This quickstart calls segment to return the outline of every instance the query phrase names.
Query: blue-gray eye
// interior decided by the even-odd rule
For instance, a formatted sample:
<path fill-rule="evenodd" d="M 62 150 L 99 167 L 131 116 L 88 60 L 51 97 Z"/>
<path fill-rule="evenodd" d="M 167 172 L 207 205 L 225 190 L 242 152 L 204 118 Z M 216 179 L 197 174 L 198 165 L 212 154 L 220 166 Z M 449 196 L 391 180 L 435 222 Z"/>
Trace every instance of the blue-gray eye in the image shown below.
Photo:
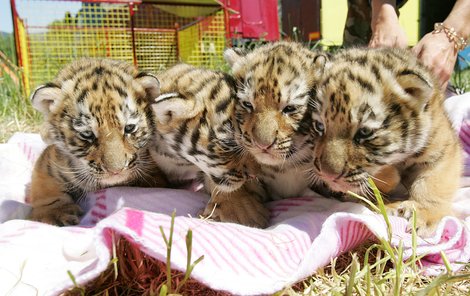
<path fill-rule="evenodd" d="M 314 127 L 315 131 L 321 135 L 324 133 L 325 129 L 324 124 L 322 122 L 318 121 L 314 121 Z"/>
<path fill-rule="evenodd" d="M 134 124 L 128 124 L 124 127 L 124 131 L 127 135 L 128 134 L 134 133 L 137 129 L 137 126 Z"/>
<path fill-rule="evenodd" d="M 94 133 L 92 131 L 88 130 L 87 131 L 83 131 L 79 133 L 79 137 L 84 140 L 93 140 L 95 137 Z"/>

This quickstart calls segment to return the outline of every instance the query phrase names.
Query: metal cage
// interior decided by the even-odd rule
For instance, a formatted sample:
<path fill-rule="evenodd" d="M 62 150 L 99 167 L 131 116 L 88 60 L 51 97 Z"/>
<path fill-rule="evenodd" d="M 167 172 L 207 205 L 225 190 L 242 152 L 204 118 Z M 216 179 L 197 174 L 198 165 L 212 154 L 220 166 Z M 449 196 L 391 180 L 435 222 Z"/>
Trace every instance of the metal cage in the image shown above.
<path fill-rule="evenodd" d="M 52 79 L 61 67 L 78 57 L 105 57 L 132 62 L 142 70 L 156 73 L 179 61 L 212 68 L 224 65 L 222 53 L 226 45 L 228 26 L 228 12 L 223 6 L 214 1 L 153 1 L 107 0 L 11 0 L 17 49 L 20 65 L 23 69 L 26 92 L 28 93 L 36 86 Z"/>

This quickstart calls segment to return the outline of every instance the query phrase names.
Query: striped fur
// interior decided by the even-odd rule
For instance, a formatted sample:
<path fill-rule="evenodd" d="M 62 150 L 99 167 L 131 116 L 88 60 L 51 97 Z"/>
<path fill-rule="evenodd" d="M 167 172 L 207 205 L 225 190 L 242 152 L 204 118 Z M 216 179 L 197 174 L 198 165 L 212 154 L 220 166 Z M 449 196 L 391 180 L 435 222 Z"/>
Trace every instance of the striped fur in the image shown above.
<path fill-rule="evenodd" d="M 66 225 L 78 223 L 78 216 L 81 211 L 76 202 L 88 192 L 111 186 L 121 185 L 162 186 L 166 184 L 165 178 L 152 160 L 147 147 L 151 141 L 155 126 L 149 101 L 158 94 L 158 80 L 150 74 L 140 73 L 132 66 L 123 62 L 101 59 L 83 59 L 74 62 L 62 69 L 54 81 L 38 88 L 31 96 L 33 106 L 44 114 L 45 120 L 42 130 L 42 137 L 49 145 L 36 162 L 32 177 L 30 196 L 33 208 L 31 219 L 53 224 Z"/>
<path fill-rule="evenodd" d="M 161 82 L 161 94 L 156 100 L 154 108 L 157 124 L 156 140 L 152 154 L 172 183 L 184 182 L 199 175 L 203 177 L 206 191 L 211 194 L 211 200 L 202 214 L 216 220 L 227 222 L 234 222 L 252 226 L 266 225 L 269 213 L 263 206 L 254 201 L 253 194 L 245 194 L 245 183 L 256 170 L 256 162 L 250 160 L 249 155 L 242 155 L 235 138 L 235 132 L 233 124 L 234 109 L 237 102 L 234 79 L 225 73 L 198 68 L 185 64 L 179 64 L 158 75 Z"/>
<path fill-rule="evenodd" d="M 331 61 L 331 65 L 326 71 L 313 106 L 313 137 L 318 139 L 313 152 L 312 175 L 317 177 L 335 191 L 344 192 L 351 190 L 367 195 L 371 194 L 367 181 L 368 177 L 372 177 L 379 188 L 387 194 L 399 188 L 400 183 L 407 189 L 409 197 L 406 201 L 390 204 L 388 209 L 391 213 L 410 218 L 414 207 L 417 211 L 419 232 L 424 235 L 430 234 L 436 224 L 442 217 L 451 213 L 451 199 L 458 186 L 462 165 L 459 142 L 444 111 L 443 104 L 443 95 L 435 79 L 425 67 L 421 65 L 411 52 L 398 49 L 356 49 L 341 50 Z"/>
<path fill-rule="evenodd" d="M 179 64 L 158 75 L 161 85 L 161 93 L 153 106 L 157 124 L 156 140 L 152 154 L 172 182 L 178 182 L 193 179 L 201 170 L 208 176 L 220 191 L 230 192 L 239 188 L 246 180 L 246 169 L 242 161 L 234 135 L 234 131 L 232 123 L 233 110 L 236 103 L 236 99 L 233 79 L 225 73 L 195 67 L 185 64 Z"/>
<path fill-rule="evenodd" d="M 225 52 L 225 57 L 231 65 L 233 74 L 237 82 L 239 102 L 236 107 L 236 127 L 238 134 L 237 138 L 241 146 L 254 157 L 261 166 L 261 170 L 257 177 L 262 184 L 268 195 L 264 198 L 275 199 L 299 196 L 308 187 L 310 182 L 305 173 L 309 165 L 314 142 L 313 138 L 309 137 L 311 125 L 311 104 L 317 83 L 320 78 L 327 59 L 326 55 L 320 52 L 310 50 L 297 43 L 279 42 L 259 47 L 248 53 L 235 49 L 230 49 Z"/>

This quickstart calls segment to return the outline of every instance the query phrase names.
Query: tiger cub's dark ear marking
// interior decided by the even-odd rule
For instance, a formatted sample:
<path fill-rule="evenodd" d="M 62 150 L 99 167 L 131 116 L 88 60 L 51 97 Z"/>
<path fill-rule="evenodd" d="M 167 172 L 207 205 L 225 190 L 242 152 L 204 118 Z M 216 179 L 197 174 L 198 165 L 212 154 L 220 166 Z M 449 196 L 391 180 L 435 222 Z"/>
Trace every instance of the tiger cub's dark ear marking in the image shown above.
<path fill-rule="evenodd" d="M 431 98 L 433 94 L 434 87 L 432 83 L 421 73 L 412 70 L 406 69 L 397 74 L 397 81 L 407 96 L 411 97 L 410 101 L 418 105 L 418 107 L 423 107 Z"/>
<path fill-rule="evenodd" d="M 329 55 L 326 53 L 320 53 L 314 58 L 314 62 L 315 66 L 320 67 L 318 68 L 324 69 L 326 65 L 326 64 L 330 59 Z"/>
<path fill-rule="evenodd" d="M 149 102 L 153 103 L 155 98 L 157 98 L 160 94 L 160 82 L 158 78 L 153 74 L 144 72 L 139 72 L 141 73 L 137 74 L 136 79 L 143 87 L 144 88 L 147 95 L 147 98 Z"/>
<path fill-rule="evenodd" d="M 33 91 L 30 97 L 31 102 L 33 107 L 44 115 L 47 116 L 50 112 L 54 110 L 54 108 L 57 104 L 62 98 L 60 93 L 62 92 L 60 87 L 53 83 L 47 83 L 38 87 Z"/>
<path fill-rule="evenodd" d="M 234 64 L 242 58 L 246 56 L 248 52 L 247 50 L 240 48 L 229 48 L 225 50 L 223 55 L 225 60 L 229 65 L 231 67 L 233 67 Z"/>
<path fill-rule="evenodd" d="M 330 59 L 329 55 L 325 53 L 318 53 L 313 60 L 313 69 L 314 75 L 321 75 L 323 74 L 328 62 Z"/>

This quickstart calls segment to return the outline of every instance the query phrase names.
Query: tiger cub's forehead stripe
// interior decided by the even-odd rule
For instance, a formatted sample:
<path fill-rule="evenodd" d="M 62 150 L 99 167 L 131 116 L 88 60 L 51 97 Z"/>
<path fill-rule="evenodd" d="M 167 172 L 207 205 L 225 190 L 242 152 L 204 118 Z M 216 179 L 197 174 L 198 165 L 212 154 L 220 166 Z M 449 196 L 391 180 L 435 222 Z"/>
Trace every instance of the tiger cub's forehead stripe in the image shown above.
<path fill-rule="evenodd" d="M 231 99 L 227 99 L 219 102 L 216 106 L 215 112 L 216 111 L 218 113 L 225 113 L 229 107 L 233 104 L 233 100 Z"/>
<path fill-rule="evenodd" d="M 382 80 L 382 76 L 378 67 L 376 66 L 378 65 L 373 64 L 371 65 L 370 66 L 371 72 L 374 76 L 375 81 L 380 84 Z"/>
<path fill-rule="evenodd" d="M 218 78 L 214 83 L 212 88 L 208 90 L 209 92 L 209 93 L 208 97 L 213 101 L 215 101 L 217 99 L 218 95 L 222 90 L 223 85 L 220 82 L 220 78 Z"/>
<path fill-rule="evenodd" d="M 371 93 L 375 92 L 375 89 L 372 83 L 368 81 L 369 80 L 365 77 L 363 77 L 359 74 L 353 74 L 353 72 L 352 71 L 348 71 L 347 74 L 350 80 L 357 82 L 364 90 L 369 92 Z"/>
<path fill-rule="evenodd" d="M 191 95 L 198 94 L 202 94 L 207 97 L 211 99 L 215 98 L 210 94 L 219 83 L 218 79 L 213 79 L 213 77 L 209 78 L 203 79 L 200 83 L 196 84 L 195 83 L 193 84 L 189 87 L 188 88 L 187 92 L 191 93 Z"/>

